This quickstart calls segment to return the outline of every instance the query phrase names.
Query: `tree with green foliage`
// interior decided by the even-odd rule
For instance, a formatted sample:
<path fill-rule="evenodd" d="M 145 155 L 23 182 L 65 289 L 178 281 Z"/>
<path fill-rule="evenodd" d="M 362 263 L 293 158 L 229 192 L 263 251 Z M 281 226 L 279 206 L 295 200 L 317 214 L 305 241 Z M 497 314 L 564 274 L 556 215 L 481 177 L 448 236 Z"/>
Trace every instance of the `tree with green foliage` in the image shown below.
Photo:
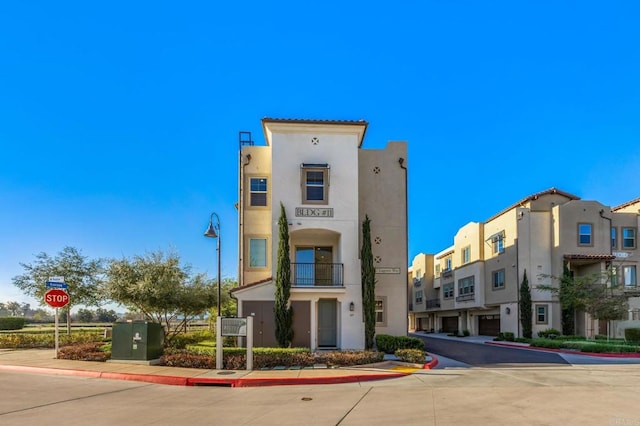
<path fill-rule="evenodd" d="M 291 278 L 290 252 L 289 243 L 288 224 L 284 205 L 280 203 L 281 210 L 278 222 L 279 230 L 279 239 L 277 259 L 277 266 L 275 284 L 275 301 L 274 308 L 276 340 L 279 346 L 285 348 L 290 346 L 293 339 L 293 311 L 289 301 L 290 296 Z"/>
<path fill-rule="evenodd" d="M 361 280 L 362 302 L 364 320 L 365 336 L 365 349 L 369 350 L 373 349 L 375 332 L 375 270 L 373 262 L 373 258 L 371 242 L 370 225 L 370 220 L 366 214 L 362 227 L 361 268 Z"/>
<path fill-rule="evenodd" d="M 561 317 L 562 335 L 575 335 L 575 323 L 576 305 L 575 307 L 576 300 L 573 296 L 573 292 L 574 288 L 571 273 L 566 262 L 565 261 L 563 268 L 563 274 L 559 282 L 558 297 L 561 303 Z"/>
<path fill-rule="evenodd" d="M 81 322 L 85 323 L 89 323 L 93 321 L 95 317 L 95 315 L 94 311 L 84 308 L 80 308 L 82 309 L 79 309 L 76 315 L 76 319 Z"/>
<path fill-rule="evenodd" d="M 25 272 L 21 275 L 17 276 L 12 279 L 14 285 L 30 296 L 40 301 L 43 306 L 44 294 L 47 290 L 45 284 L 49 277 L 62 276 L 68 286 L 66 290 L 69 295 L 69 303 L 62 309 L 67 319 L 67 334 L 71 332 L 69 311 L 76 305 L 97 306 L 103 299 L 101 291 L 104 277 L 104 259 L 91 259 L 81 254 L 80 250 L 66 246 L 63 250 L 53 257 L 43 252 L 39 253 L 33 263 L 20 263 Z"/>
<path fill-rule="evenodd" d="M 541 290 L 546 290 L 558 297 L 563 313 L 563 334 L 575 334 L 575 312 L 581 311 L 590 314 L 595 320 L 610 321 L 624 319 L 628 309 L 628 303 L 624 292 L 620 290 L 620 286 L 615 280 L 612 270 L 580 276 L 573 276 L 566 264 L 562 277 L 544 276 L 559 282 L 559 286 L 543 285 L 537 287 Z"/>
<path fill-rule="evenodd" d="M 96 318 L 98 322 L 102 322 L 111 323 L 115 322 L 118 318 L 118 317 L 117 313 L 113 310 L 107 310 L 103 308 L 97 308 L 96 311 Z"/>
<path fill-rule="evenodd" d="M 532 327 L 533 321 L 532 304 L 531 289 L 528 283 L 527 273 L 525 268 L 523 279 L 520 288 L 520 298 L 519 302 L 520 318 L 522 329 L 522 335 L 526 338 L 532 338 Z"/>
<path fill-rule="evenodd" d="M 221 300 L 221 317 L 237 317 L 237 300 L 231 296 L 231 290 L 237 287 L 237 282 L 235 279 L 227 278 L 222 279 Z M 210 321 L 215 322 L 215 320 L 218 315 L 217 310 L 217 306 L 215 306 L 209 310 L 209 317 Z"/>
<path fill-rule="evenodd" d="M 165 335 L 165 345 L 169 345 L 174 337 L 184 329 L 186 323 L 216 305 L 217 292 L 216 285 L 203 274 L 192 275 L 190 265 L 181 265 L 179 256 L 174 253 L 164 254 L 161 250 L 142 256 L 135 256 L 131 259 L 112 260 L 107 271 L 106 293 L 110 299 L 140 313 L 148 320 L 162 324 Z"/>

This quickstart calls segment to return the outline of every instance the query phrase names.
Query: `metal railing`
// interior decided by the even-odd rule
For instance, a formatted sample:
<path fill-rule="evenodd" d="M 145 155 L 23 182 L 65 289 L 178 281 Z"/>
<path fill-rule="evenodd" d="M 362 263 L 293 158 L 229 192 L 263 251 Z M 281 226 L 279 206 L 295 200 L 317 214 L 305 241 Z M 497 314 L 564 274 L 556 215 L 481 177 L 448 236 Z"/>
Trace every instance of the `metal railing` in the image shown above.
<path fill-rule="evenodd" d="M 467 294 L 465 295 L 457 296 L 456 299 L 457 302 L 468 301 L 474 300 L 475 298 L 475 294 Z"/>
<path fill-rule="evenodd" d="M 315 286 L 328 287 L 341 287 L 344 285 L 343 280 L 343 264 L 339 263 L 291 263 L 291 273 L 292 271 L 291 283 L 293 287 L 311 287 Z"/>
<path fill-rule="evenodd" d="M 425 308 L 428 309 L 439 308 L 441 307 L 441 303 L 440 299 L 431 299 L 426 301 Z"/>

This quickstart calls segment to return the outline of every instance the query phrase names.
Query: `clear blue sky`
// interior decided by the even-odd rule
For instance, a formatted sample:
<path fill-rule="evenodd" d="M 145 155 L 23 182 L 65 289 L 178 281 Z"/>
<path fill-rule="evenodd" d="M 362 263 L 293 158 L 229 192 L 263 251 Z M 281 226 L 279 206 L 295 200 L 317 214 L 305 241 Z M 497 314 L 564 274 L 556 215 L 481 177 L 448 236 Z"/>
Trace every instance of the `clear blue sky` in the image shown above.
<path fill-rule="evenodd" d="M 31 262 L 39 251 L 55 254 L 69 244 L 91 257 L 124 257 L 173 247 L 195 270 L 217 276 L 215 242 L 202 236 L 212 210 L 222 217 L 223 277 L 236 277 L 237 241 L 236 218 L 238 131 L 252 131 L 254 140 L 263 144 L 260 118 L 365 119 L 370 123 L 363 147 L 382 148 L 389 139 L 409 141 L 410 227 L 410 254 L 436 252 L 452 244 L 454 232 L 469 221 L 482 221 L 527 195 L 553 187 L 614 206 L 640 196 L 640 3 L 633 1 L 467 1 L 329 2 L 141 2 L 33 1 L 0 3 L 0 301 L 32 302 L 10 283 L 12 277 L 22 272 L 18 262 Z"/>

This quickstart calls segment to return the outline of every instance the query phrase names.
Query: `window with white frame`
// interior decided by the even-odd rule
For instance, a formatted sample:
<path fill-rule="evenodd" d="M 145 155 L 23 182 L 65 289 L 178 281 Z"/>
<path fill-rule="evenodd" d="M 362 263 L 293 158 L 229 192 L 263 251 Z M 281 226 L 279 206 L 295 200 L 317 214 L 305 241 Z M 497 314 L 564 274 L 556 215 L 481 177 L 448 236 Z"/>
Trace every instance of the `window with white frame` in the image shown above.
<path fill-rule="evenodd" d="M 249 205 L 252 206 L 267 206 L 267 185 L 268 181 L 266 177 L 253 177 L 249 179 L 250 186 Z"/>
<path fill-rule="evenodd" d="M 504 232 L 502 232 L 492 236 L 491 241 L 493 254 L 499 254 L 504 252 Z"/>
<path fill-rule="evenodd" d="M 469 246 L 462 248 L 462 264 L 465 264 L 470 262 L 470 255 L 471 247 Z"/>
<path fill-rule="evenodd" d="M 454 284 L 452 283 L 448 283 L 450 284 L 445 284 L 443 287 L 443 298 L 445 299 L 449 299 L 454 297 Z"/>
<path fill-rule="evenodd" d="M 249 238 L 249 251 L 248 255 L 249 259 L 249 268 L 263 268 L 267 267 L 267 238 Z"/>
<path fill-rule="evenodd" d="M 471 277 L 466 277 L 462 279 L 458 280 L 458 296 L 474 294 L 474 276 L 469 276 Z"/>
<path fill-rule="evenodd" d="M 416 290 L 415 297 L 415 302 L 418 303 L 422 303 L 423 299 L 423 291 L 421 290 L 417 291 Z"/>
<path fill-rule="evenodd" d="M 547 324 L 548 322 L 548 317 L 547 313 L 548 305 L 536 304 L 535 306 L 536 324 Z"/>
<path fill-rule="evenodd" d="M 328 204 L 328 189 L 329 167 L 325 164 L 303 164 L 301 168 L 302 199 L 302 203 L 307 204 Z"/>
<path fill-rule="evenodd" d="M 378 297 L 378 295 L 375 299 L 375 311 L 376 325 L 382 326 L 386 325 L 386 297 Z"/>
<path fill-rule="evenodd" d="M 617 248 L 617 229 L 616 227 L 612 227 L 611 230 L 611 246 L 613 249 Z"/>
<path fill-rule="evenodd" d="M 623 269 L 623 275 L 624 283 L 625 287 L 636 287 L 637 285 L 636 265 L 628 265 L 622 267 Z"/>
<path fill-rule="evenodd" d="M 632 227 L 622 227 L 622 249 L 636 249 L 636 228 Z"/>
<path fill-rule="evenodd" d="M 501 289 L 505 288 L 505 271 L 506 270 L 502 269 L 501 270 L 493 271 L 492 276 L 492 286 L 494 290 Z"/>
<path fill-rule="evenodd" d="M 578 223 L 578 245 L 583 246 L 592 246 L 593 244 L 592 239 L 592 235 L 593 225 L 589 223 Z"/>
<path fill-rule="evenodd" d="M 616 266 L 611 266 L 610 272 L 610 284 L 613 288 L 617 287 L 619 283 L 618 280 L 618 267 Z"/>
<path fill-rule="evenodd" d="M 452 258 L 451 256 L 447 256 L 449 257 L 445 258 L 445 271 L 448 271 L 452 269 Z"/>

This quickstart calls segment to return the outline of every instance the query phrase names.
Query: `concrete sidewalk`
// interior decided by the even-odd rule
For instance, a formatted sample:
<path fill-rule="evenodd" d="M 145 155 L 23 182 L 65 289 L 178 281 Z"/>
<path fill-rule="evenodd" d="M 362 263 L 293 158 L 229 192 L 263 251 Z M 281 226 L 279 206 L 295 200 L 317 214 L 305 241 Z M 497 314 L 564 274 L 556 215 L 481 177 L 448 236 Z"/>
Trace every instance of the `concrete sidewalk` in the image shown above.
<path fill-rule="evenodd" d="M 53 349 L 32 349 L 18 350 L 1 349 L 0 354 L 0 371 L 18 371 L 22 372 L 138 381 L 160 384 L 190 386 L 213 386 L 244 387 L 286 385 L 353 383 L 402 377 L 412 373 L 415 369 L 402 368 L 389 361 L 366 367 L 310 368 L 281 370 L 216 370 L 148 365 L 139 363 L 79 361 L 56 359 Z M 433 360 L 432 365 L 437 361 Z"/>

